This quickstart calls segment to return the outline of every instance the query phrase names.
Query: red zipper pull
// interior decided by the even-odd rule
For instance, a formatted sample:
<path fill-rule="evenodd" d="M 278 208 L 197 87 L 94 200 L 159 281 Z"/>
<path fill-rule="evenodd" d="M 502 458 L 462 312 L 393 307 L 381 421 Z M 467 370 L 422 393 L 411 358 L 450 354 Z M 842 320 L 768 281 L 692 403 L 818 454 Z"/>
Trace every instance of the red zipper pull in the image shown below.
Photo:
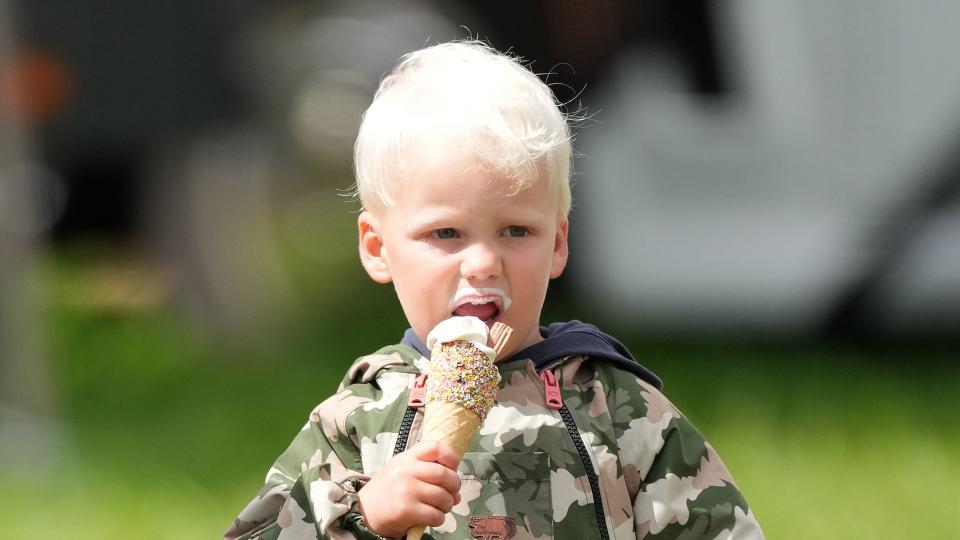
<path fill-rule="evenodd" d="M 426 374 L 419 374 L 416 378 L 409 396 L 408 406 L 417 408 L 425 405 L 426 382 L 427 376 Z"/>
<path fill-rule="evenodd" d="M 554 375 L 551 370 L 545 370 L 540 373 L 540 378 L 545 385 L 546 404 L 553 409 L 560 409 L 563 405 L 558 383 Z"/>

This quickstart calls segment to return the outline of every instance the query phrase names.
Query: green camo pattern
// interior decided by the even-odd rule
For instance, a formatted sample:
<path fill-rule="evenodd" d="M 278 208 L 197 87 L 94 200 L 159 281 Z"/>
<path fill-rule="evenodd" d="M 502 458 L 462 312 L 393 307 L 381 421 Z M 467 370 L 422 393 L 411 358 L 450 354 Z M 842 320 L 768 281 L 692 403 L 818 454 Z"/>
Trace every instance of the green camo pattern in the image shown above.
<path fill-rule="evenodd" d="M 719 456 L 699 433 L 657 389 L 631 374 L 604 362 L 572 356 L 551 368 L 560 384 L 562 397 L 573 417 L 598 477 L 608 535 L 613 539 L 763 539 L 761 529 Z M 380 539 L 366 528 L 356 506 L 356 492 L 392 456 L 412 383 L 425 359 L 412 349 L 397 344 L 360 359 L 350 369 L 338 392 L 311 411 L 309 420 L 269 471 L 263 488 L 240 514 L 223 538 L 300 539 Z M 461 498 L 442 526 L 427 530 L 427 536 L 437 540 L 473 538 L 468 525 L 470 517 L 507 516 L 516 520 L 515 540 L 579 540 L 600 538 L 593 497 L 584 465 L 558 411 L 546 407 L 543 386 L 531 360 L 515 360 L 499 366 L 502 378 L 496 404 L 487 416 L 460 466 Z M 417 439 L 422 413 L 417 412 L 408 445 Z"/>

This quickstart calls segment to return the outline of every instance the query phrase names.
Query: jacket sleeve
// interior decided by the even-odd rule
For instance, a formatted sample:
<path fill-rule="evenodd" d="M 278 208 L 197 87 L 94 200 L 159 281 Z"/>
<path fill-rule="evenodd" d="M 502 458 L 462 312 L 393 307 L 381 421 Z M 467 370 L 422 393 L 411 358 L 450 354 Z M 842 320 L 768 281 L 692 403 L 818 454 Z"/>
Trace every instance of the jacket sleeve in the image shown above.
<path fill-rule="evenodd" d="M 360 540 L 381 538 L 367 530 L 357 507 L 357 492 L 369 478 L 362 471 L 360 452 L 346 428 L 347 419 L 365 400 L 357 396 L 348 388 L 326 400 L 314 409 L 309 420 L 269 471 L 263 488 L 241 512 L 224 535 L 224 540 L 247 539 L 351 539 Z"/>
<path fill-rule="evenodd" d="M 728 470 L 717 453 L 690 422 L 655 388 L 639 380 L 630 390 L 642 405 L 621 432 L 620 444 L 624 457 L 624 472 L 630 492 L 634 494 L 633 507 L 637 538 L 651 540 L 682 539 L 762 540 L 763 532 Z"/>

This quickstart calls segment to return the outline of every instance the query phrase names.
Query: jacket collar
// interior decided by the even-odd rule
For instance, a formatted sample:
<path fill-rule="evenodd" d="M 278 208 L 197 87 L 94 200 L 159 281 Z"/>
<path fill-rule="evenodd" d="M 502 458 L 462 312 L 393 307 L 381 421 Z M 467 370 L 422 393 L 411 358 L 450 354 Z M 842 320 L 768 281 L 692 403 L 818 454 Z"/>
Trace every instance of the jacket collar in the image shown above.
<path fill-rule="evenodd" d="M 567 322 L 556 323 L 539 327 L 543 340 L 515 353 L 502 361 L 507 362 L 525 359 L 532 359 L 538 371 L 557 360 L 573 356 L 587 356 L 609 362 L 636 375 L 658 389 L 662 388 L 662 380 L 651 371 L 639 363 L 622 343 L 592 325 L 574 320 Z M 426 358 L 430 358 L 430 352 L 411 329 L 407 329 L 401 343 L 416 350 Z"/>

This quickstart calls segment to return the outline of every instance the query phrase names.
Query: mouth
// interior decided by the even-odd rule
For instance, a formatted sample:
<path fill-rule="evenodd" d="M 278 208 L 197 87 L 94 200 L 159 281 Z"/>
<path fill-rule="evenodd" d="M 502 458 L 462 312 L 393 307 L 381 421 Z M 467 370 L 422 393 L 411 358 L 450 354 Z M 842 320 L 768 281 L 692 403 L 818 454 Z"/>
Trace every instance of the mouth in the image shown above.
<path fill-rule="evenodd" d="M 477 318 L 486 324 L 489 328 L 497 321 L 501 313 L 498 306 L 492 302 L 478 304 L 466 303 L 459 306 L 451 313 L 455 316 L 472 316 Z"/>
<path fill-rule="evenodd" d="M 509 307 L 509 298 L 498 290 L 496 292 L 483 290 L 460 290 L 452 302 L 452 316 L 472 316 L 478 318 L 490 327 L 501 318 L 502 313 Z"/>

